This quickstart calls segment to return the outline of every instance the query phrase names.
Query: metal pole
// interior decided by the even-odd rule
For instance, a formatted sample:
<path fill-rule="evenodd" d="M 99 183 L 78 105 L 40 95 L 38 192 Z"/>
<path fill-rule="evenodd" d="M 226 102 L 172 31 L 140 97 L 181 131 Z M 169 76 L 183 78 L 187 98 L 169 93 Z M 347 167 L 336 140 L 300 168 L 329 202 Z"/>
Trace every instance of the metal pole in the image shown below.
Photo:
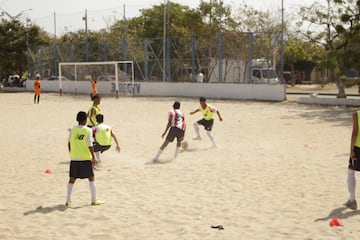
<path fill-rule="evenodd" d="M 164 0 L 164 10 L 163 15 L 164 13 L 163 26 L 163 67 L 163 82 L 167 81 L 166 80 L 166 5 L 167 7 L 166 2 L 168 0 Z"/>
<path fill-rule="evenodd" d="M 219 0 L 220 12 L 220 17 L 219 22 L 220 20 L 219 30 L 219 34 L 218 38 L 219 44 L 218 48 L 219 54 L 219 72 L 219 82 L 221 82 L 223 81 L 222 72 L 222 0 Z"/>
<path fill-rule="evenodd" d="M 123 15 L 124 27 L 124 31 L 123 48 L 123 57 L 124 59 L 122 60 L 126 61 L 127 59 L 127 26 L 126 22 L 125 7 L 125 3 L 123 6 Z M 124 70 L 127 74 L 127 65 L 128 64 L 124 63 Z"/>
<path fill-rule="evenodd" d="M 281 0 L 281 43 L 280 60 L 280 82 L 281 84 L 285 84 L 285 81 L 283 76 L 284 68 L 284 13 L 283 0 Z"/>
<path fill-rule="evenodd" d="M 85 22 L 85 39 L 86 37 L 85 42 L 86 40 L 85 44 L 86 58 L 86 62 L 88 62 L 89 58 L 88 47 L 89 49 L 88 36 L 88 27 L 87 20 L 88 22 L 87 13 L 87 9 L 85 9 L 85 17 L 84 15 L 83 19 Z"/>
<path fill-rule="evenodd" d="M 58 75 L 58 71 L 57 60 L 58 62 L 57 54 L 57 52 L 58 54 L 56 45 L 57 43 L 56 23 L 56 14 L 54 11 L 54 71 L 55 69 L 54 74 L 56 76 Z"/>
<path fill-rule="evenodd" d="M 26 37 L 27 53 L 27 78 L 31 77 L 30 76 L 30 56 L 29 41 L 29 19 L 27 19 L 26 22 L 26 26 L 27 30 L 26 33 Z"/>

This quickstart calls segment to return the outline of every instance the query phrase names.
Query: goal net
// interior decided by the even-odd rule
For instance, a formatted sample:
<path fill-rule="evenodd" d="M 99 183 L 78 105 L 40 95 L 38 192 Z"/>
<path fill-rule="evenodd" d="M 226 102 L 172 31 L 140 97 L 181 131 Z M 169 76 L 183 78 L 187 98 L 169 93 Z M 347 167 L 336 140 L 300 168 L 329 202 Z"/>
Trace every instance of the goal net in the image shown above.
<path fill-rule="evenodd" d="M 109 61 L 107 62 L 59 62 L 59 91 L 61 96 L 63 92 L 78 94 L 79 93 L 89 94 L 92 90 L 90 80 L 95 80 L 99 94 L 114 94 L 117 98 L 119 94 L 128 95 L 134 95 L 134 66 L 133 61 Z"/>

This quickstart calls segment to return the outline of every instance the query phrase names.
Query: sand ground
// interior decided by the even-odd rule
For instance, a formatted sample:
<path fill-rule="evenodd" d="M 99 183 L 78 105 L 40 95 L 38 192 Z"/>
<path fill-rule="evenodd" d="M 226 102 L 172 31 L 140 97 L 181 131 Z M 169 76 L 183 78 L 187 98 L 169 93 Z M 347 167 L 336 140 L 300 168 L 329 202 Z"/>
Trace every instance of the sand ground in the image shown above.
<path fill-rule="evenodd" d="M 51 93 L 43 94 L 39 105 L 33 104 L 32 93 L 0 93 L 2 143 L 0 147 L 1 157 L 0 239 L 108 239 L 148 239 L 152 240 L 193 239 L 255 240 L 274 239 L 360 239 L 360 211 L 347 210 L 341 204 L 347 200 L 346 172 L 352 123 L 351 116 L 355 108 L 347 107 L 324 107 L 298 104 L 294 102 L 275 103 L 221 100 L 207 100 L 221 111 L 224 121 L 220 122 L 216 119 L 213 131 L 219 147 L 215 149 L 209 148 L 210 142 L 202 129 L 202 141 L 193 141 L 194 132 L 192 123 L 202 117 L 188 114 L 198 106 L 198 99 L 153 98 L 103 97 L 101 106 L 106 122 L 116 131 L 122 150 L 118 155 L 113 148 L 103 154 L 104 166 L 95 172 L 98 197 L 107 202 L 100 206 L 90 206 L 90 195 L 87 180 L 78 181 L 74 186 L 72 208 L 64 207 L 68 177 L 69 159 L 67 148 L 68 128 L 76 124 L 75 117 L 79 110 L 87 110 L 91 103 L 88 96 L 60 96 Z M 170 144 L 159 158 L 164 164 L 146 164 L 153 158 L 163 141 L 161 135 L 165 127 L 167 114 L 174 100 L 180 100 L 187 122 L 186 140 L 190 148 L 173 161 L 175 144 Z M 329 221 L 338 216 L 344 227 L 329 227 Z M 211 225 L 222 225 L 224 230 L 212 229 Z M 53 174 L 46 174 L 45 169 L 50 169 Z"/>

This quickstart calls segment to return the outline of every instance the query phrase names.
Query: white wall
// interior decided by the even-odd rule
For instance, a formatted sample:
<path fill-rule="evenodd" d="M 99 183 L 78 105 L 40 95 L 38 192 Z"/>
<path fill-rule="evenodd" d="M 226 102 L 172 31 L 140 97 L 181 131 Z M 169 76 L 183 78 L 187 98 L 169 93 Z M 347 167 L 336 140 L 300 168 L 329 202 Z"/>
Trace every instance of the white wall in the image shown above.
<path fill-rule="evenodd" d="M 134 85 L 131 83 L 119 83 L 119 95 L 150 96 L 169 96 L 192 97 L 197 97 L 202 96 L 210 98 L 230 99 L 249 100 L 283 101 L 286 99 L 286 94 L 285 85 L 249 84 L 214 83 L 166 83 L 158 82 L 154 83 L 148 82 L 135 82 Z M 73 81 L 64 81 L 62 89 L 62 93 L 72 93 L 91 94 L 91 84 L 86 81 L 75 82 Z M 115 83 L 109 82 L 98 82 L 97 87 L 100 94 L 115 94 Z M 59 82 L 57 81 L 42 80 L 42 86 L 43 92 L 59 92 Z M 33 80 L 27 80 L 27 91 L 33 91 Z"/>

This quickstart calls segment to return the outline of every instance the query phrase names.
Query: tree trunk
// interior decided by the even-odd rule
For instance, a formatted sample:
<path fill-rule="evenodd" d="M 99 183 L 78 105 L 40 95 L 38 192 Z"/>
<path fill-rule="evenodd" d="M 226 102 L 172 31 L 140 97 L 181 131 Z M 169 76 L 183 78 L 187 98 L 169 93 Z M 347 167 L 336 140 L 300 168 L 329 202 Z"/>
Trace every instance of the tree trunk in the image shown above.
<path fill-rule="evenodd" d="M 348 96 L 346 96 L 344 83 L 342 82 L 340 78 L 337 78 L 336 82 L 338 89 L 338 93 L 337 98 L 345 98 Z"/>
<path fill-rule="evenodd" d="M 295 86 L 296 81 L 295 74 L 295 67 L 293 63 L 289 64 L 291 68 L 291 85 L 292 87 Z"/>

